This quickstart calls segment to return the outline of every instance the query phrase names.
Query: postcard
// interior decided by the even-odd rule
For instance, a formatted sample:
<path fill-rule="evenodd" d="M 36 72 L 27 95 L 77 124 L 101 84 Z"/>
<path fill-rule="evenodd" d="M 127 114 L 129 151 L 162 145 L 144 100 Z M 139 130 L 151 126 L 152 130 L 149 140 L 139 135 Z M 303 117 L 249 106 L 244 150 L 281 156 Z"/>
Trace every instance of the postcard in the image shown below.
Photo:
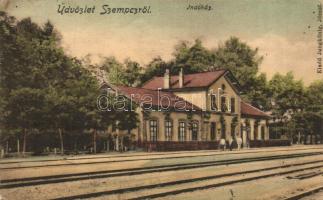
<path fill-rule="evenodd" d="M 0 0 L 0 200 L 79 199 L 161 199 L 210 200 L 217 199 L 262 200 L 323 199 L 323 103 L 322 48 L 323 42 L 322 1 L 316 0 L 90 0 Z"/>

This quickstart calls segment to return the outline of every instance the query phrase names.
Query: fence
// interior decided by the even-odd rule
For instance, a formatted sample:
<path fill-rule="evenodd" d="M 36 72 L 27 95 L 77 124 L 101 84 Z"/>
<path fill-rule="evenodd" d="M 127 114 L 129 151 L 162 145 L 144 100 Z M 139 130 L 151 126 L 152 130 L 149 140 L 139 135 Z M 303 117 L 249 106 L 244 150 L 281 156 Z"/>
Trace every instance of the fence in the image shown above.
<path fill-rule="evenodd" d="M 262 147 L 267 147 L 284 146 L 289 146 L 291 145 L 291 141 L 290 140 L 278 139 L 272 139 L 270 140 L 253 140 L 249 141 L 249 144 L 251 148 Z"/>
<path fill-rule="evenodd" d="M 166 141 L 160 141 L 156 142 L 145 142 L 137 143 L 138 147 L 148 151 L 175 151 L 194 150 L 207 150 L 218 149 L 219 142 L 217 141 L 190 141 L 184 142 Z"/>

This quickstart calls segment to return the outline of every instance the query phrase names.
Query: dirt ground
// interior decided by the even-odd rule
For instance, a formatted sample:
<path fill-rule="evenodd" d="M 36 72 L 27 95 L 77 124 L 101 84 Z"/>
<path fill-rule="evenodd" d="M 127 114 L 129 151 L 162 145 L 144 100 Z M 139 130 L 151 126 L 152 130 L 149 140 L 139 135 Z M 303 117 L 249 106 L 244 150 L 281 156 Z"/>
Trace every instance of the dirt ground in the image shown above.
<path fill-rule="evenodd" d="M 188 169 L 173 171 L 164 171 L 160 172 L 111 177 L 84 179 L 86 180 L 71 181 L 29 186 L 1 189 L 1 185 L 6 183 L 0 183 L 0 194 L 3 199 L 27 199 L 49 199 L 84 194 L 102 192 L 120 189 L 158 184 L 173 181 L 185 180 L 227 174 L 233 174 L 253 170 L 273 167 L 277 167 L 277 169 L 252 173 L 240 174 L 224 177 L 153 188 L 123 193 L 119 193 L 96 197 L 95 199 L 127 199 L 136 198 L 148 195 L 168 192 L 182 189 L 202 187 L 212 184 L 215 184 L 255 177 L 259 177 L 264 175 L 309 167 L 318 167 L 305 172 L 316 172 L 323 171 L 323 154 L 319 155 L 266 161 L 252 162 L 230 165 L 223 165 Z M 298 153 L 323 152 L 323 146 L 296 146 L 290 147 L 256 149 L 230 152 L 208 151 L 204 151 L 161 153 L 130 153 L 122 154 L 123 157 L 118 157 L 117 154 L 104 154 L 91 156 L 67 157 L 64 160 L 60 157 L 50 159 L 56 160 L 47 162 L 45 157 L 36 158 L 18 159 L 8 159 L 0 161 L 0 174 L 1 180 L 17 179 L 31 177 L 38 177 L 52 175 L 58 175 L 71 174 L 83 172 L 93 172 L 105 170 L 122 169 L 126 169 L 138 167 L 148 167 L 168 165 L 173 164 L 198 163 L 212 161 L 219 161 L 246 158 L 252 158 L 264 156 L 287 155 Z M 283 199 L 288 196 L 300 191 L 309 189 L 323 184 L 323 176 L 321 175 L 301 180 L 288 178 L 289 174 L 233 184 L 214 188 L 204 189 L 172 195 L 165 196 L 159 199 L 216 199 L 213 197 L 221 197 L 218 199 Z M 280 166 L 294 165 L 308 162 L 321 161 L 321 162 L 307 164 L 280 168 Z M 300 171 L 291 175 L 296 175 L 304 172 Z M 91 162 L 102 162 L 104 163 L 91 164 Z M 20 161 L 22 163 L 7 163 Z M 47 165 L 59 165 L 57 166 L 45 166 Z"/>

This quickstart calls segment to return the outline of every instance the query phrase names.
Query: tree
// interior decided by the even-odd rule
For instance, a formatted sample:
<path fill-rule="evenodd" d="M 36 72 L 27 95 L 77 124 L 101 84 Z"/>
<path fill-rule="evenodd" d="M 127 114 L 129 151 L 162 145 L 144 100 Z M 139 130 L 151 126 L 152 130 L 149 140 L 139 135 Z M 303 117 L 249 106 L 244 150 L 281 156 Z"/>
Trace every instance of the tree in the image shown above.
<path fill-rule="evenodd" d="M 103 59 L 102 64 L 99 65 L 99 69 L 105 71 L 107 74 L 107 78 L 109 82 L 110 83 L 116 85 L 121 85 L 134 86 L 138 85 L 140 81 L 141 71 L 142 69 L 140 65 L 136 62 L 129 59 L 126 59 L 124 63 L 121 63 L 117 61 L 114 57 L 107 57 Z"/>
<path fill-rule="evenodd" d="M 209 69 L 213 66 L 214 60 L 214 54 L 203 46 L 201 40 L 197 39 L 196 39 L 194 44 L 191 47 L 187 41 L 183 41 L 178 44 L 175 48 L 175 52 L 173 54 L 175 59 L 174 60 L 174 64 L 172 67 L 171 72 L 177 75 L 181 68 L 183 68 L 184 72 L 189 74 L 192 73 L 198 72 L 205 71 Z"/>
<path fill-rule="evenodd" d="M 211 68 L 220 69 L 227 69 L 231 71 L 239 81 L 243 91 L 246 92 L 250 91 L 254 84 L 253 84 L 258 72 L 259 66 L 263 58 L 260 56 L 258 56 L 258 49 L 253 49 L 246 44 L 242 42 L 236 37 L 232 37 L 223 44 L 225 45 L 220 45 L 214 52 L 215 56 L 214 57 L 214 67 Z"/>
<path fill-rule="evenodd" d="M 0 126 L 9 129 L 20 130 L 24 132 L 23 153 L 26 151 L 26 141 L 27 135 L 32 129 L 39 128 L 43 121 L 41 115 L 44 97 L 44 70 L 46 66 L 46 62 L 50 62 L 48 58 L 44 55 L 48 49 L 56 45 L 57 38 L 55 33 L 49 27 L 53 26 L 48 22 L 44 25 L 45 31 L 36 24 L 32 22 L 30 18 L 26 18 L 19 21 L 3 12 L 0 12 L 0 30 L 1 50 L 1 59 L 0 66 L 1 70 L 0 85 L 1 91 L 4 95 L 2 108 L 4 113 Z"/>
<path fill-rule="evenodd" d="M 60 38 L 53 25 L 49 22 L 45 23 L 43 28 L 34 23 L 28 18 L 17 21 L 13 18 L 6 15 L 6 13 L 0 13 L 1 18 L 0 23 L 0 40 L 4 42 L 1 44 L 3 48 L 1 64 L 1 91 L 4 95 L 4 105 L 1 106 L 5 114 L 0 125 L 13 129 L 20 129 L 25 131 L 24 138 L 27 136 L 27 130 L 36 129 L 52 129 L 57 130 L 60 139 L 61 153 L 64 153 L 64 145 L 63 138 L 65 130 L 70 133 L 87 128 L 86 124 L 89 114 L 89 110 L 95 109 L 96 99 L 99 87 L 95 78 L 86 70 L 82 67 L 81 62 L 76 59 L 66 56 L 60 45 Z M 89 108 L 88 109 L 88 105 L 93 105 Z"/>
<path fill-rule="evenodd" d="M 140 83 L 140 79 L 142 68 L 139 63 L 138 63 L 134 61 L 129 60 L 131 59 L 126 59 L 124 63 L 124 69 L 123 74 L 126 84 L 126 85 L 131 86 L 136 86 Z"/>
<path fill-rule="evenodd" d="M 161 57 L 156 57 L 147 65 L 143 74 L 141 75 L 140 80 L 141 84 L 144 83 L 149 80 L 155 76 L 163 76 L 166 70 L 167 69 L 171 68 L 171 64 L 166 62 L 161 59 Z"/>
<path fill-rule="evenodd" d="M 281 120 L 289 117 L 296 112 L 304 109 L 306 100 L 305 97 L 305 89 L 302 81 L 295 80 L 293 74 L 290 72 L 285 75 L 275 74 L 269 82 L 269 86 L 271 105 L 271 109 L 275 117 Z"/>
<path fill-rule="evenodd" d="M 209 50 L 203 46 L 201 40 L 196 39 L 194 43 L 195 44 L 191 44 L 187 41 L 180 41 L 176 46 L 175 44 L 175 49 L 173 53 L 174 58 L 167 62 L 161 59 L 161 57 L 156 57 L 147 65 L 145 70 L 141 77 L 141 84 L 149 80 L 155 76 L 161 76 L 165 74 L 166 69 L 169 69 L 171 74 L 176 75 L 178 74 L 181 68 L 183 67 L 184 73 L 188 74 L 205 71 L 210 69 L 214 62 L 214 54 Z"/>
<path fill-rule="evenodd" d="M 23 156 L 26 151 L 26 147 L 27 135 L 29 131 L 36 128 L 40 128 L 43 121 L 42 114 L 42 109 L 44 101 L 44 96 L 41 91 L 37 89 L 26 88 L 23 88 L 12 91 L 9 97 L 8 102 L 5 109 L 9 111 L 5 117 L 5 124 L 8 129 L 22 129 L 23 133 Z"/>
<path fill-rule="evenodd" d="M 267 79 L 265 74 L 263 73 L 262 73 L 250 80 L 252 83 L 249 87 L 248 91 L 244 91 L 241 96 L 242 96 L 244 100 L 249 102 L 252 105 L 260 109 L 265 111 L 269 111 L 271 107 L 270 100 L 269 102 L 270 92 Z"/>
<path fill-rule="evenodd" d="M 59 71 L 59 68 L 51 69 L 54 76 L 62 76 L 67 78 L 58 82 L 56 78 L 55 85 L 51 84 L 46 93 L 47 111 L 47 118 L 50 123 L 52 128 L 57 130 L 60 139 L 61 153 L 64 154 L 64 145 L 63 132 L 68 131 L 90 129 L 96 130 L 100 128 L 99 123 L 102 127 L 106 124 L 101 121 L 101 117 L 97 112 L 96 103 L 97 97 L 99 94 L 99 86 L 95 78 L 90 73 L 90 72 L 82 68 L 79 61 L 70 59 L 65 57 L 66 67 L 62 75 Z"/>
<path fill-rule="evenodd" d="M 323 90 L 323 81 L 319 80 L 312 83 L 311 83 L 307 89 L 306 94 L 307 100 L 304 114 L 303 119 L 305 119 L 306 125 L 307 125 L 311 135 L 315 134 L 315 143 L 319 143 L 318 142 L 317 136 L 320 135 L 320 142 L 323 143 Z M 312 138 L 311 139 L 311 143 L 313 143 Z"/>
<path fill-rule="evenodd" d="M 311 109 L 310 109 L 312 105 L 317 105 L 317 99 L 314 99 L 320 97 L 312 97 L 313 101 L 310 100 L 308 89 L 305 88 L 301 80 L 296 80 L 291 72 L 290 72 L 285 75 L 275 74 L 268 84 L 269 90 L 269 98 L 271 102 L 270 108 L 276 124 L 275 129 L 278 130 L 278 129 L 282 132 L 287 132 L 291 138 L 295 138 L 300 137 L 301 131 L 306 140 L 308 134 L 312 135 L 313 131 L 312 129 L 316 127 L 313 123 L 318 119 L 315 113 L 311 113 Z M 320 93 L 318 90 L 313 93 Z M 323 110 L 317 108 L 315 110 Z"/>

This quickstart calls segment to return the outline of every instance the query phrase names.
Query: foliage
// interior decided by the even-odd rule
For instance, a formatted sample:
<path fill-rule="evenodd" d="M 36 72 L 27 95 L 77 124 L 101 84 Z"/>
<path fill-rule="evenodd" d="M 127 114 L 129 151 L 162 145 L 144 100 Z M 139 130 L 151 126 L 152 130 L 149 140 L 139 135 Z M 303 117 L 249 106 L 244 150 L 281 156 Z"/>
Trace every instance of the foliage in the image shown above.
<path fill-rule="evenodd" d="M 124 63 L 121 63 L 117 61 L 114 57 L 105 57 L 102 62 L 103 63 L 99 65 L 100 70 L 104 70 L 107 74 L 107 78 L 109 82 L 115 85 L 120 85 L 135 86 L 139 84 L 139 82 L 141 74 L 141 66 L 136 62 L 129 60 L 131 59 L 126 59 Z"/>
<path fill-rule="evenodd" d="M 175 48 L 175 52 L 173 54 L 175 59 L 174 60 L 174 64 L 171 69 L 172 74 L 177 74 L 180 70 L 182 67 L 184 71 L 184 73 L 192 73 L 204 71 L 208 69 L 209 69 L 209 67 L 213 65 L 214 61 L 214 56 L 211 51 L 210 51 L 203 46 L 201 40 L 197 39 L 193 45 L 189 47 L 189 43 L 187 41 L 183 41 L 178 44 Z"/>
<path fill-rule="evenodd" d="M 252 87 L 257 75 L 261 61 L 262 61 L 262 57 L 258 56 L 258 49 L 253 49 L 245 43 L 240 41 L 237 37 L 231 37 L 229 40 L 225 41 L 224 45 L 220 45 L 215 51 L 215 55 L 214 68 L 227 69 L 231 71 L 239 81 L 243 91 L 248 91 Z"/>
<path fill-rule="evenodd" d="M 153 77 L 156 76 L 160 76 L 164 75 L 164 74 L 166 70 L 167 69 L 171 68 L 172 63 L 168 63 L 164 61 L 159 57 L 153 59 L 152 60 L 146 67 L 144 72 L 141 76 L 140 79 L 141 83 L 144 83 L 149 80 Z"/>
<path fill-rule="evenodd" d="M 104 130 L 115 121 L 121 117 L 113 112 L 100 112 L 97 108 L 97 98 L 100 93 L 99 85 L 95 77 L 91 75 L 90 71 L 84 68 L 81 61 L 66 55 L 60 45 L 60 35 L 50 22 L 46 22 L 42 27 L 32 22 L 30 18 L 23 19 L 19 21 L 3 12 L 0 12 L 0 30 L 1 54 L 0 66 L 1 71 L 0 82 L 1 104 L 0 108 L 2 112 L 0 124 L 1 130 L 1 137 L 7 140 L 10 133 L 17 133 L 24 131 L 24 148 L 26 145 L 26 137 L 32 133 L 58 133 L 61 145 L 61 152 L 64 153 L 64 134 L 81 134 L 89 130 Z M 136 79 L 136 73 L 139 73 L 140 67 L 138 63 L 127 60 L 125 63 L 124 75 L 129 84 L 134 84 Z M 115 60 L 110 60 L 104 64 L 117 66 L 112 70 L 118 71 L 118 64 Z M 128 122 L 134 121 L 136 117 L 134 114 L 127 116 Z M 119 80 L 118 73 L 111 73 L 115 80 Z M 128 126 L 132 128 L 135 126 Z"/>

